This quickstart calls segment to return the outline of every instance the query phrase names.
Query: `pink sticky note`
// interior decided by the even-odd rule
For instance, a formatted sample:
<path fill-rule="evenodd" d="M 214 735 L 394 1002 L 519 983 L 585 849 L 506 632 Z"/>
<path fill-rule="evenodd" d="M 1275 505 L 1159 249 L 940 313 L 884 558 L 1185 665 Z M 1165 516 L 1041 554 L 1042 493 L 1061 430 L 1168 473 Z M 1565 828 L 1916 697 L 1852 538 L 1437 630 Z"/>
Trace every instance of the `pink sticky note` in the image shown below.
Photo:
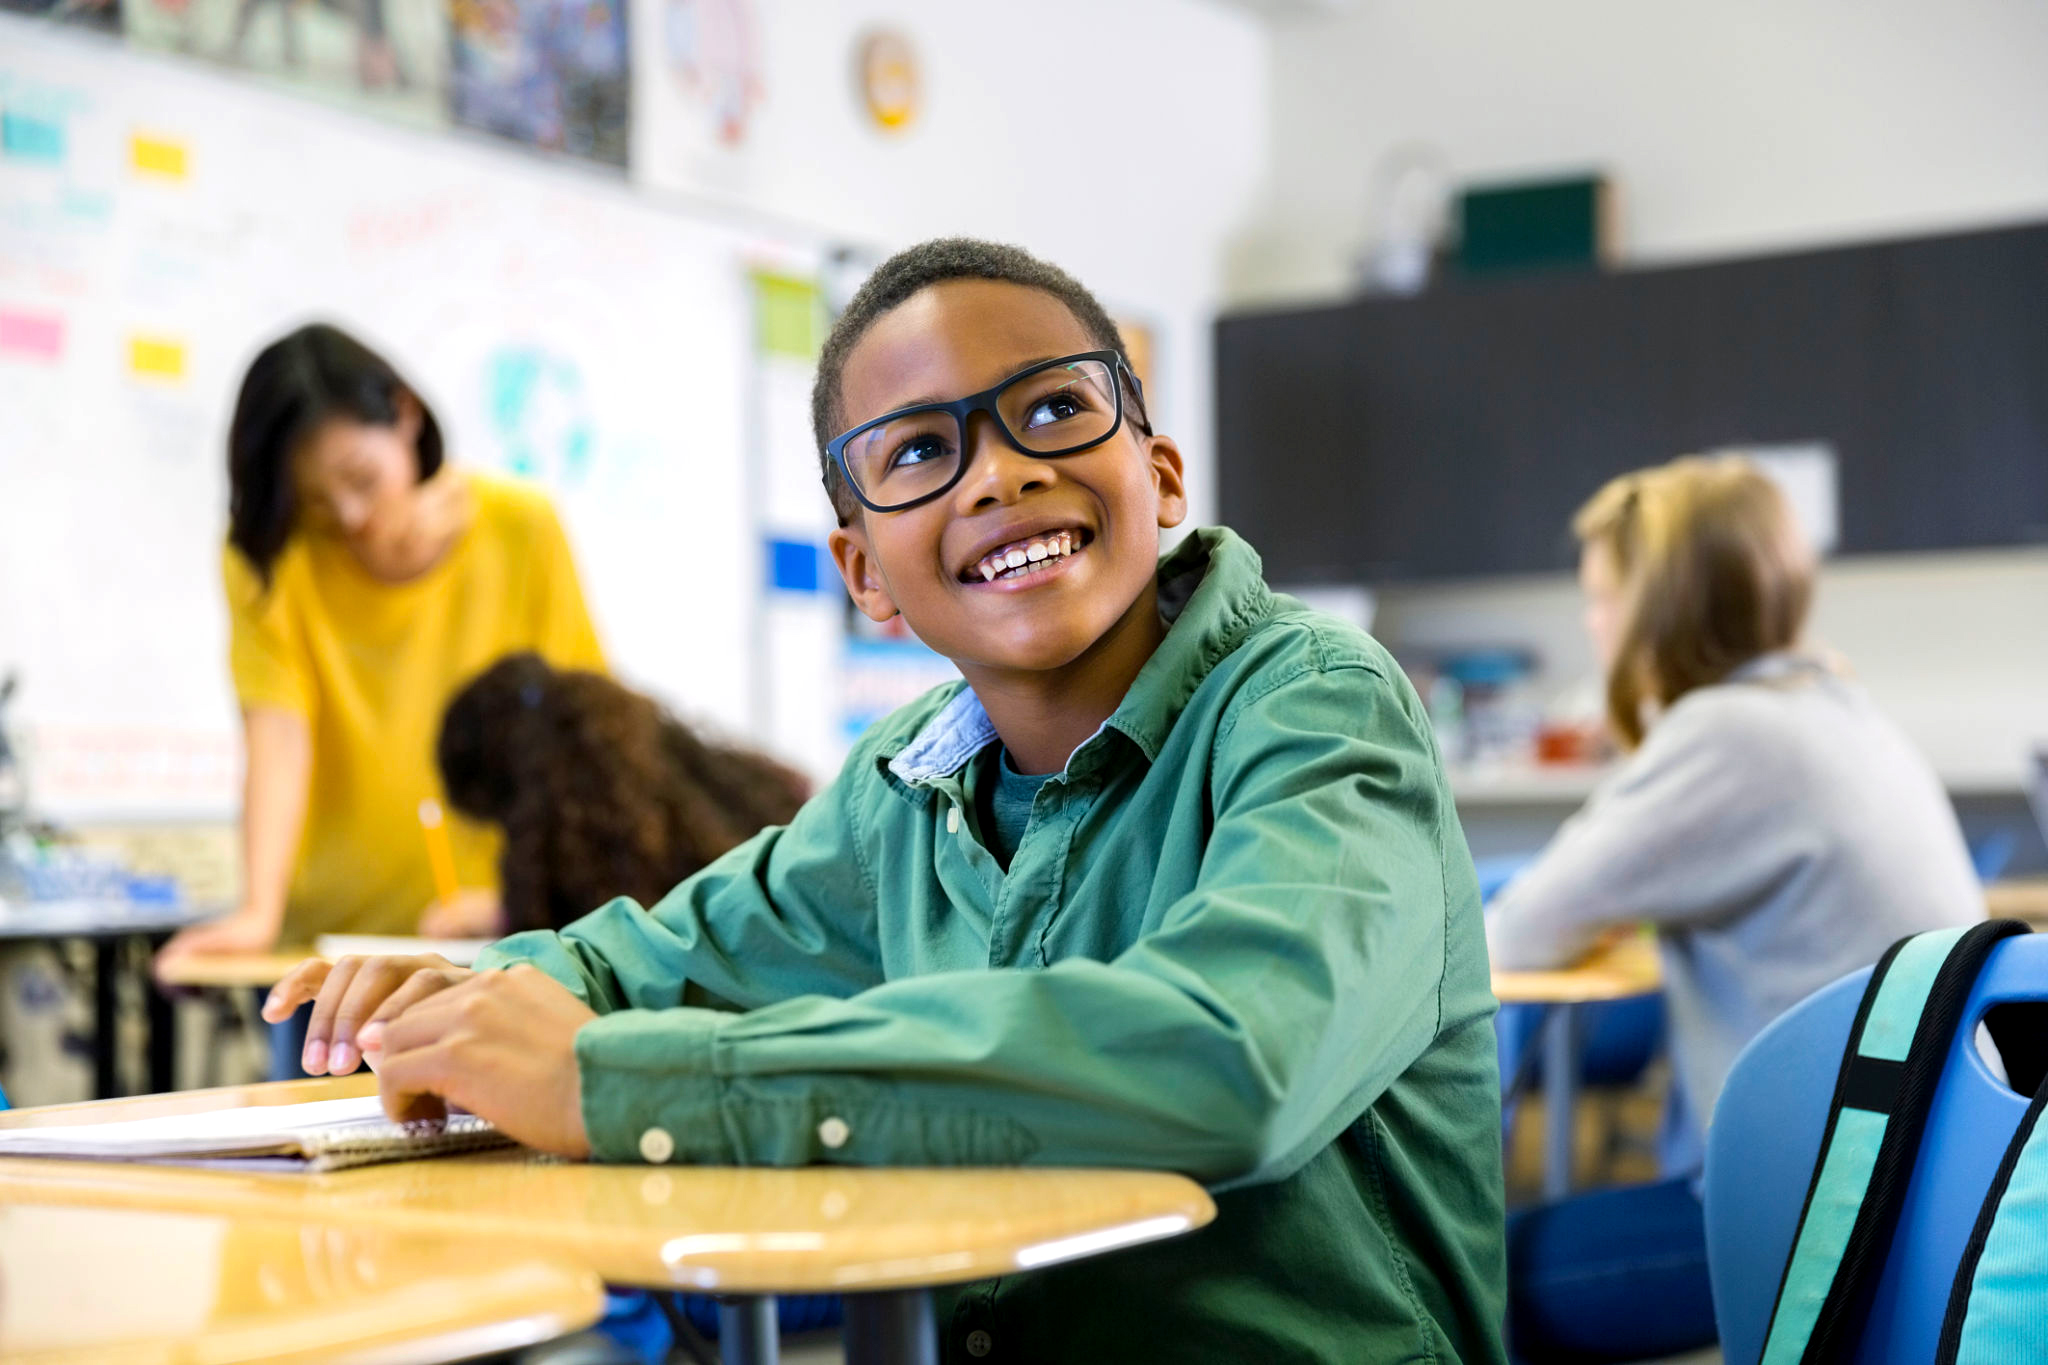
<path fill-rule="evenodd" d="M 44 360 L 57 360 L 62 354 L 64 325 L 60 317 L 0 309 L 0 354 L 21 356 Z"/>

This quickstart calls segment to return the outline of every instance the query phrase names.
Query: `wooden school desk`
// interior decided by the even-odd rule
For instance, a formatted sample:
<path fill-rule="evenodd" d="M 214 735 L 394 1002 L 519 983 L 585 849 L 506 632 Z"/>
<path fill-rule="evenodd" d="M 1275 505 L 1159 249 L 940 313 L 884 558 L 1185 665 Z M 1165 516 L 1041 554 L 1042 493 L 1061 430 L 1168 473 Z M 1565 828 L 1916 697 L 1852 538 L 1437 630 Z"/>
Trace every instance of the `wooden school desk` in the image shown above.
<path fill-rule="evenodd" d="M 155 1365 L 173 1361 L 426 1361 L 465 1359 L 549 1340 L 594 1323 L 604 1310 L 604 1292 L 598 1276 L 518 1247 L 464 1239 L 211 1212 L 84 1206 L 13 1190 L 0 1210 L 0 1361 L 8 1365 Z"/>
<path fill-rule="evenodd" d="M 302 948 L 283 948 L 266 953 L 204 954 L 187 956 L 161 965 L 157 970 L 157 978 L 163 985 L 196 989 L 225 988 L 269 988 L 306 958 L 318 956 L 310 947 Z"/>
<path fill-rule="evenodd" d="M 512 1150 L 380 1165 L 319 1175 L 264 1174 L 27 1158 L 0 1160 L 0 1204 L 33 1203 L 270 1220 L 386 1234 L 474 1239 L 622 1284 L 732 1295 L 742 1302 L 729 1315 L 728 1365 L 775 1360 L 771 1295 L 779 1293 L 846 1293 L 848 1365 L 937 1359 L 929 1288 L 1035 1268 L 1191 1231 L 1211 1221 L 1215 1207 L 1200 1186 L 1179 1175 L 1135 1170 L 772 1168 L 612 1166 L 550 1161 Z M 357 1075 L 0 1113 L 0 1126 L 84 1122 L 373 1093 L 375 1077 Z"/>
<path fill-rule="evenodd" d="M 1579 1060 L 1582 1044 L 1582 1005 L 1625 999 L 1654 993 L 1661 988 L 1661 971 L 1653 937 L 1634 932 L 1599 950 L 1572 968 L 1552 971 L 1493 971 L 1493 992 L 1501 1002 L 1544 1005 L 1541 1048 L 1545 1102 L 1545 1120 L 1543 1193 L 1545 1200 L 1558 1200 L 1571 1193 L 1575 1112 L 1579 1086 Z"/>

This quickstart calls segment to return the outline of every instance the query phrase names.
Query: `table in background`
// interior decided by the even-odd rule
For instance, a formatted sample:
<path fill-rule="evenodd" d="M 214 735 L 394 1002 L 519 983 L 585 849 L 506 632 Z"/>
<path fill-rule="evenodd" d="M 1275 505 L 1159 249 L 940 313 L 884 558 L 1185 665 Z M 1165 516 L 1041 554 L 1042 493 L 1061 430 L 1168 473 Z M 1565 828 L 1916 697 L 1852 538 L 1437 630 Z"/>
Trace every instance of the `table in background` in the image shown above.
<path fill-rule="evenodd" d="M 440 953 L 457 965 L 468 965 L 490 939 L 456 940 L 401 936 L 341 936 L 328 936 L 310 946 L 283 945 L 262 953 L 205 954 L 188 956 L 162 966 L 158 977 L 164 984 L 189 988 L 266 988 L 276 983 L 307 958 L 336 958 L 344 951 L 376 952 L 396 954 Z M 324 952 L 323 945 L 331 942 L 341 946 Z"/>
<path fill-rule="evenodd" d="M 738 1300 L 727 1315 L 728 1365 L 774 1360 L 773 1294 L 834 1292 L 847 1295 L 848 1365 L 937 1360 L 929 1288 L 1030 1269 L 1189 1232 L 1214 1218 L 1214 1204 L 1199 1186 L 1182 1176 L 1154 1171 L 984 1168 L 919 1169 L 818 1166 L 795 1169 L 601 1165 L 557 1162 L 510 1150 L 381 1165 L 323 1174 L 261 1174 L 157 1166 L 17 1158 L 0 1161 L 0 1201 L 226 1216 L 407 1235 L 474 1238 L 597 1275 L 609 1283 L 714 1293 Z M 113 1120 L 373 1093 L 375 1077 L 357 1075 L 0 1113 L 3 1127 Z"/>
<path fill-rule="evenodd" d="M 511 1244 L 215 1212 L 91 1207 L 14 1188 L 0 1209 L 0 1361 L 8 1365 L 157 1365 L 169 1361 L 455 1360 L 517 1349 L 589 1326 L 604 1312 L 604 1286 L 595 1274 Z"/>
<path fill-rule="evenodd" d="M 1554 1201 L 1569 1195 L 1572 1185 L 1574 1122 L 1579 1086 L 1579 1066 L 1582 1044 L 1581 1007 L 1590 1003 L 1610 1002 L 1651 994 L 1661 989 L 1661 970 L 1653 937 L 1643 933 L 1631 933 L 1602 948 L 1572 968 L 1549 971 L 1493 971 L 1493 994 L 1504 1004 L 1533 1004 L 1545 1007 L 1541 1047 L 1545 1097 L 1543 1198 Z"/>
<path fill-rule="evenodd" d="M 219 909 L 122 901 L 75 901 L 25 902 L 9 901 L 0 912 L 0 941 L 88 941 L 94 946 L 95 960 L 93 1057 L 95 1094 L 107 1099 L 118 1091 L 118 988 L 121 946 L 128 942 L 141 940 L 153 950 L 174 932 L 219 914 Z M 145 970 L 141 986 L 148 1026 L 148 1088 L 154 1091 L 170 1090 L 175 1053 L 175 1020 L 169 1001 L 149 981 Z"/>
<path fill-rule="evenodd" d="M 2048 928 L 2048 875 L 1991 882 L 1985 888 L 1987 911 L 1990 918 L 2012 918 L 2027 921 L 2038 929 Z"/>
<path fill-rule="evenodd" d="M 307 958 L 319 956 L 311 947 L 281 948 L 265 953 L 209 954 L 190 955 L 163 964 L 158 968 L 157 977 L 164 985 L 192 989 L 241 988 L 265 989 L 276 984 L 287 973 Z"/>

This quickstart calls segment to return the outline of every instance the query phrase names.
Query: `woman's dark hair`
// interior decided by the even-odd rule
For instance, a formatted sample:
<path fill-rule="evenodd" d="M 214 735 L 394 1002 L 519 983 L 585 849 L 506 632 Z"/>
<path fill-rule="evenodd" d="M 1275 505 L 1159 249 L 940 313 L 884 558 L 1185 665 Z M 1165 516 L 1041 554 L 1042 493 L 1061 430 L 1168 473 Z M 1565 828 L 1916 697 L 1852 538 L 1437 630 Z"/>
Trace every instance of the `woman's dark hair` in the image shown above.
<path fill-rule="evenodd" d="M 499 660 L 457 694 L 444 713 L 436 754 L 449 801 L 459 812 L 503 827 L 502 892 L 507 931 L 561 927 L 621 894 L 650 905 L 689 875 L 767 825 L 787 823 L 808 795 L 808 783 L 793 771 L 756 752 L 704 741 L 652 700 L 597 673 L 555 670 L 534 653 L 516 653 Z"/>
<path fill-rule="evenodd" d="M 338 417 L 370 425 L 393 426 L 400 420 L 402 398 L 410 398 L 422 415 L 416 450 L 420 480 L 430 478 L 442 467 L 444 455 L 441 431 L 431 410 L 388 361 L 337 327 L 319 322 L 302 327 L 266 346 L 251 363 L 239 392 L 229 432 L 230 542 L 242 553 L 267 585 L 272 567 L 291 533 L 297 509 L 290 461 L 301 445 L 324 421 Z"/>

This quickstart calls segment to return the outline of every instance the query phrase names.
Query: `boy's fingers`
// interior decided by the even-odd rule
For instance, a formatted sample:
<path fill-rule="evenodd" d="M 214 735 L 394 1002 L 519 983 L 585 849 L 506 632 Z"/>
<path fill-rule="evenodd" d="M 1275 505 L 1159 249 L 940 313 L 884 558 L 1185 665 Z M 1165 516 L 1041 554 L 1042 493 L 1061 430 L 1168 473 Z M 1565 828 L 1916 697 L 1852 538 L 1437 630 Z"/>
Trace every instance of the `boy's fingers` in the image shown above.
<path fill-rule="evenodd" d="M 429 992 L 400 1014 L 379 1022 L 380 1049 L 385 1060 L 408 1052 L 435 1047 L 464 1017 L 465 1003 L 486 986 L 482 984 L 485 973 L 440 990 Z"/>
<path fill-rule="evenodd" d="M 380 1101 L 387 1118 L 402 1122 L 446 1118 L 447 1104 L 437 1092 L 446 1062 L 445 1048 L 427 1047 L 392 1057 L 379 1072 Z"/>
<path fill-rule="evenodd" d="M 407 957 L 377 957 L 366 959 L 356 972 L 336 1012 L 328 1049 L 329 1073 L 343 1076 L 353 1070 L 360 1055 L 357 1037 L 360 1028 L 388 998 L 420 970 L 419 959 Z"/>
<path fill-rule="evenodd" d="M 422 970 L 416 972 L 401 986 L 383 1001 L 357 1031 L 357 1047 L 366 1054 L 380 1051 L 387 1045 L 386 1030 L 388 1023 L 431 996 L 449 988 L 451 983 L 440 971 Z"/>
<path fill-rule="evenodd" d="M 302 1067 L 309 1075 L 326 1074 L 328 1067 L 328 1047 L 337 1014 L 355 976 L 365 960 L 352 955 L 343 957 L 334 963 L 319 987 L 307 1028 Z"/>
<path fill-rule="evenodd" d="M 320 958 L 309 958 L 294 968 L 272 988 L 263 1005 L 261 1013 L 264 1020 L 271 1023 L 283 1023 L 303 1004 L 315 998 L 333 965 Z"/>

